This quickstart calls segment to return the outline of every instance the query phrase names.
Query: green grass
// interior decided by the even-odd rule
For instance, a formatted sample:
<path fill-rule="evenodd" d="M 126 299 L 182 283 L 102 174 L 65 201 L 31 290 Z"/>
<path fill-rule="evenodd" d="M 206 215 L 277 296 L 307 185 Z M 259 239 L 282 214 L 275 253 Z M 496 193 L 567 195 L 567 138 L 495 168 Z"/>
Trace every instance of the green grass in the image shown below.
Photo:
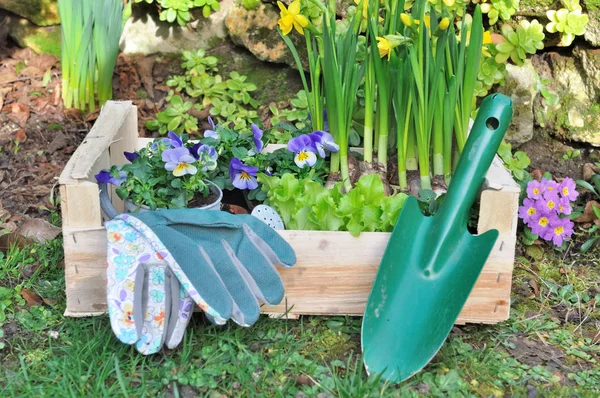
<path fill-rule="evenodd" d="M 391 385 L 364 373 L 360 357 L 360 318 L 344 317 L 303 317 L 298 321 L 263 318 L 252 328 L 243 328 L 232 324 L 222 327 L 211 326 L 198 314 L 189 326 L 183 343 L 178 349 L 148 357 L 141 356 L 134 348 L 120 344 L 112 334 L 107 316 L 78 319 L 62 317 L 65 305 L 62 260 L 62 243 L 60 239 L 49 243 L 0 254 L 0 329 L 4 330 L 4 338 L 0 340 L 0 396 L 30 397 L 163 396 L 297 397 L 330 396 L 348 397 L 475 396 L 525 396 L 534 389 L 543 396 L 590 397 L 600 394 L 599 339 L 600 324 L 593 295 L 600 279 L 597 252 L 578 259 L 579 265 L 561 261 L 564 254 L 547 250 L 540 262 L 518 257 L 513 284 L 513 306 L 510 320 L 494 326 L 469 325 L 455 330 L 432 363 L 412 379 L 402 385 Z M 22 289 L 30 289 L 45 299 L 44 305 L 29 307 L 19 294 Z M 562 307 L 578 315 L 587 315 L 589 320 L 563 323 L 558 309 Z M 532 278 L 536 280 L 539 293 L 522 288 Z"/>

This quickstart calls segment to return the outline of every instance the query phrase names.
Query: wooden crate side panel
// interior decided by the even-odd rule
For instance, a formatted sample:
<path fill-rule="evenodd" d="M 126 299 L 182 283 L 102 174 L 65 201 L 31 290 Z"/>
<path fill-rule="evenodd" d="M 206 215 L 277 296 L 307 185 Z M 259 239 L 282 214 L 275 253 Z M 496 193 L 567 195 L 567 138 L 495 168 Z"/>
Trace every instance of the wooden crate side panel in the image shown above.
<path fill-rule="evenodd" d="M 64 228 L 65 267 L 67 306 L 65 315 L 71 315 L 93 313 L 102 313 L 107 310 L 106 301 L 106 230 L 100 227 L 96 229 Z"/>
<path fill-rule="evenodd" d="M 98 184 L 90 182 L 83 182 L 76 185 L 61 185 L 60 188 L 63 231 L 67 227 L 100 227 L 102 223 Z"/>
<path fill-rule="evenodd" d="M 287 294 L 281 305 L 263 308 L 263 313 L 280 314 L 289 310 L 291 317 L 301 314 L 328 315 L 342 314 L 362 315 L 374 279 L 385 247 L 389 238 L 389 233 L 363 233 L 358 239 L 342 232 L 280 231 L 281 235 L 290 243 L 297 253 L 298 263 L 294 267 L 280 270 Z M 69 231 L 65 237 L 65 248 L 68 253 L 65 260 L 67 272 L 67 315 L 76 316 L 105 310 L 105 279 L 106 239 L 104 230 L 80 231 Z M 504 319 L 505 291 L 510 289 L 510 279 L 498 278 L 498 271 L 513 267 L 511 263 L 497 253 L 490 258 L 469 299 L 458 322 L 494 323 Z"/>

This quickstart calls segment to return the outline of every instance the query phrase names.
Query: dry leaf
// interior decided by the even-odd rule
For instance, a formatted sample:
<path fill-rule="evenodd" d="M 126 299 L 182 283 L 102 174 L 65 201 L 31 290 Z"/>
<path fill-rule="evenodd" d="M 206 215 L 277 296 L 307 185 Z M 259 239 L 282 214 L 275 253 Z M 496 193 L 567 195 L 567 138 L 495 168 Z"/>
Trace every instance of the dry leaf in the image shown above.
<path fill-rule="evenodd" d="M 44 243 L 57 237 L 61 233 L 61 229 L 51 224 L 45 220 L 41 219 L 27 219 L 15 232 L 23 236 L 31 239 L 39 243 Z"/>
<path fill-rule="evenodd" d="M 585 163 L 583 167 L 583 178 L 585 181 L 589 181 L 596 174 L 600 174 L 600 168 L 596 166 L 592 163 Z"/>
<path fill-rule="evenodd" d="M 597 218 L 592 207 L 593 206 L 600 208 L 600 204 L 596 201 L 589 201 L 586 205 L 584 210 L 584 214 L 581 216 L 574 220 L 574 222 L 581 223 L 587 223 L 594 222 Z"/>
<path fill-rule="evenodd" d="M 542 170 L 536 169 L 531 173 L 534 180 L 540 181 L 542 178 L 544 172 Z"/>
<path fill-rule="evenodd" d="M 25 142 L 27 140 L 27 136 L 25 130 L 26 129 L 20 129 L 16 132 L 15 136 L 15 140 L 21 143 Z"/>
<path fill-rule="evenodd" d="M 535 295 L 537 296 L 539 293 L 539 288 L 535 279 L 530 279 L 529 282 L 530 287 L 533 289 Z"/>
<path fill-rule="evenodd" d="M 29 108 L 25 105 L 19 102 L 17 102 L 12 104 L 11 108 L 11 112 L 8 116 L 9 119 L 23 128 L 25 127 L 28 119 L 29 119 L 30 113 Z"/>
<path fill-rule="evenodd" d="M 33 306 L 39 306 L 43 304 L 43 301 L 41 297 L 36 293 L 32 291 L 25 288 L 23 288 L 20 293 L 20 294 L 30 307 Z"/>
<path fill-rule="evenodd" d="M 11 247 L 22 248 L 33 244 L 33 241 L 15 232 L 12 232 L 7 234 L 0 236 L 0 251 L 7 252 Z"/>

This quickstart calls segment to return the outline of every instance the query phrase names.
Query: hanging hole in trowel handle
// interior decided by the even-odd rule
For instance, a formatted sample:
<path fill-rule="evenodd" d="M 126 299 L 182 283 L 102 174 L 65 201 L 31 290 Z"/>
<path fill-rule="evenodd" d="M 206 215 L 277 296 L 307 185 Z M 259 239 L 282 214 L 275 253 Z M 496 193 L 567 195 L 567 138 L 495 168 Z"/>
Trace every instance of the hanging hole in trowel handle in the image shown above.
<path fill-rule="evenodd" d="M 496 130 L 499 126 L 499 120 L 495 117 L 489 117 L 486 121 L 486 127 L 491 130 Z"/>

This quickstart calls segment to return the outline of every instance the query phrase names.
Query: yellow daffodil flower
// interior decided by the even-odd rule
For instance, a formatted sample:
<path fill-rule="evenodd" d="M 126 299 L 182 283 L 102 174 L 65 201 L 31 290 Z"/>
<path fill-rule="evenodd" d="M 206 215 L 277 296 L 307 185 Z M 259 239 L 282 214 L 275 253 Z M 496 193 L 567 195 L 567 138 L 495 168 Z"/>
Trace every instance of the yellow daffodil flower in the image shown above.
<path fill-rule="evenodd" d="M 447 7 L 451 7 L 455 4 L 455 0 L 443 0 L 443 2 Z"/>
<path fill-rule="evenodd" d="M 413 24 L 413 20 L 411 16 L 405 13 L 401 13 L 400 17 L 402 22 L 406 27 L 409 27 Z"/>
<path fill-rule="evenodd" d="M 490 57 L 491 55 L 486 46 L 486 44 L 491 44 L 493 43 L 491 33 L 488 29 L 488 31 L 485 31 L 483 35 L 482 50 L 482 54 L 485 56 Z"/>
<path fill-rule="evenodd" d="M 386 38 L 382 37 L 377 37 L 376 39 L 378 43 L 377 42 L 378 51 L 379 49 L 379 54 L 381 58 L 385 57 L 387 55 L 388 60 L 389 60 L 391 56 L 391 52 L 392 48 L 390 43 Z"/>
<path fill-rule="evenodd" d="M 445 17 L 443 18 L 442 18 L 438 26 L 439 29 L 443 31 L 444 31 L 447 29 L 448 29 L 450 22 L 449 18 Z"/>
<path fill-rule="evenodd" d="M 279 1 L 277 3 L 280 10 L 280 14 L 281 18 L 279 19 L 278 24 L 284 36 L 290 33 L 293 27 L 301 34 L 304 35 L 304 28 L 308 27 L 309 22 L 307 18 L 300 14 L 301 5 L 299 0 L 296 0 L 291 3 L 287 9 L 284 4 Z"/>

